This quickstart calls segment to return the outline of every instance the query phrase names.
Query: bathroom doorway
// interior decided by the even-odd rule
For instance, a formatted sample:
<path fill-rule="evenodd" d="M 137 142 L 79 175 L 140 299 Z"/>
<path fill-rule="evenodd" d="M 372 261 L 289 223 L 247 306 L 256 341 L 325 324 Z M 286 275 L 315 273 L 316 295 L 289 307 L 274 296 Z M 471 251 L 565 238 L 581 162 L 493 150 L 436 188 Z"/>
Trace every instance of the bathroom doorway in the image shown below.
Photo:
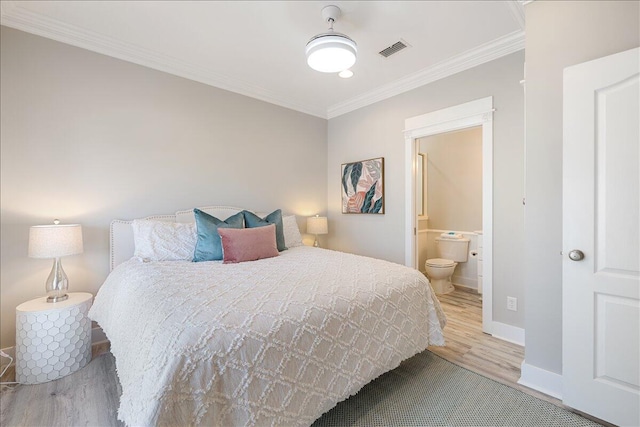
<path fill-rule="evenodd" d="M 417 139 L 416 195 L 417 217 L 417 268 L 429 277 L 436 292 L 441 293 L 452 288 L 450 282 L 467 290 L 482 294 L 483 262 L 482 247 L 482 126 L 471 127 L 428 136 Z M 442 267 L 442 258 L 446 259 L 451 258 L 457 264 L 453 267 Z M 427 269 L 425 262 L 436 262 L 435 266 Z M 440 276 L 447 277 L 446 284 L 440 280 Z M 454 254 L 452 245 L 458 248 Z M 451 240 L 459 242 L 454 244 Z"/>
<path fill-rule="evenodd" d="M 478 128 L 481 135 L 482 171 L 482 188 L 481 227 L 477 230 L 463 230 L 473 232 L 482 231 L 482 274 L 481 289 L 483 294 L 482 317 L 483 332 L 492 334 L 493 317 L 492 312 L 492 247 L 493 165 L 493 97 L 488 97 L 405 120 L 405 162 L 406 172 L 405 181 L 406 185 L 405 204 L 405 265 L 421 270 L 420 265 L 419 236 L 420 222 L 425 221 L 424 217 L 429 215 L 429 203 L 424 204 L 424 181 L 418 183 L 418 177 L 420 164 L 429 166 L 428 156 L 419 156 L 420 140 L 427 137 L 475 128 Z"/>

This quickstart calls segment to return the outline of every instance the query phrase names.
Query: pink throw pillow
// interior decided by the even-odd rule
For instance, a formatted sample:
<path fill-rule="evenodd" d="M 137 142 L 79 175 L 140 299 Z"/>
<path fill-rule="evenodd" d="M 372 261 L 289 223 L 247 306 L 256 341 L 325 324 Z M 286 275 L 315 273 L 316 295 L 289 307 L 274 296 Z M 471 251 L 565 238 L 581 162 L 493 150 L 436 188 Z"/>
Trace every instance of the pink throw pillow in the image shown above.
<path fill-rule="evenodd" d="M 236 229 L 232 228 L 218 228 L 218 232 L 221 238 L 223 253 L 223 263 L 236 263 L 256 260 L 278 256 L 279 254 L 276 241 L 276 232 L 275 223 L 271 225 L 253 228 Z"/>

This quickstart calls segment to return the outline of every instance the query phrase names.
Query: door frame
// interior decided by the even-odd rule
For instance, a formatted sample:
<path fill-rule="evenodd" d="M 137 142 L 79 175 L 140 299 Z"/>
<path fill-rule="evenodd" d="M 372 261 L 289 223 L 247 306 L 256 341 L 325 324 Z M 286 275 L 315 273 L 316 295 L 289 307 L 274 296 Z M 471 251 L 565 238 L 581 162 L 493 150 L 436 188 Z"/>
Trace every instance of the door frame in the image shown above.
<path fill-rule="evenodd" d="M 491 335 L 493 331 L 492 299 L 493 263 L 493 129 L 493 97 L 490 96 L 462 104 L 406 119 L 404 133 L 405 149 L 405 265 L 414 268 L 418 267 L 416 208 L 416 193 L 417 139 L 437 134 L 478 126 L 482 126 L 482 138 L 483 220 L 483 280 L 482 331 Z"/>

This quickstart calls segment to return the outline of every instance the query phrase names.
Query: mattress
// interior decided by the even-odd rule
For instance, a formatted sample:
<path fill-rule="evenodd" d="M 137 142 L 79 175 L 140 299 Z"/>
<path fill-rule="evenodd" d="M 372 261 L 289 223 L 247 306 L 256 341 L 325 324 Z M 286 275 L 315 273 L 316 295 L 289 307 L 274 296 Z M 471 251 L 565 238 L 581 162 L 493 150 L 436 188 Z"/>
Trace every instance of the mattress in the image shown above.
<path fill-rule="evenodd" d="M 110 341 L 122 390 L 118 418 L 129 425 L 249 425 L 306 426 L 375 378 L 431 345 L 444 345 L 442 330 L 446 320 L 426 278 L 418 271 L 390 262 L 317 248 L 297 247 L 283 252 L 278 257 L 237 264 L 174 261 L 145 263 L 135 259 L 122 263 L 113 270 L 97 294 L 88 316 L 99 323 Z"/>

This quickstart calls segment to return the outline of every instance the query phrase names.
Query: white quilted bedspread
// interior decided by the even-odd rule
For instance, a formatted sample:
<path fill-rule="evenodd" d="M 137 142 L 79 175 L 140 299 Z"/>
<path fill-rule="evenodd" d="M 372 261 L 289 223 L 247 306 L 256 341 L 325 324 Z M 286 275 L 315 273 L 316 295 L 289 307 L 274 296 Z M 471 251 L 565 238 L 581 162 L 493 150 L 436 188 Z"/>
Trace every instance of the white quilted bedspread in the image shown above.
<path fill-rule="evenodd" d="M 98 293 L 89 316 L 100 324 L 110 340 L 122 389 L 118 418 L 129 425 L 189 425 L 226 426 L 247 425 L 302 426 L 310 424 L 340 401 L 354 394 L 365 384 L 431 345 L 444 345 L 442 330 L 446 318 L 422 273 L 400 265 L 380 260 L 315 248 L 298 247 L 283 251 L 279 257 L 239 264 L 197 263 L 178 261 L 146 263 L 131 259 L 114 269 Z"/>

